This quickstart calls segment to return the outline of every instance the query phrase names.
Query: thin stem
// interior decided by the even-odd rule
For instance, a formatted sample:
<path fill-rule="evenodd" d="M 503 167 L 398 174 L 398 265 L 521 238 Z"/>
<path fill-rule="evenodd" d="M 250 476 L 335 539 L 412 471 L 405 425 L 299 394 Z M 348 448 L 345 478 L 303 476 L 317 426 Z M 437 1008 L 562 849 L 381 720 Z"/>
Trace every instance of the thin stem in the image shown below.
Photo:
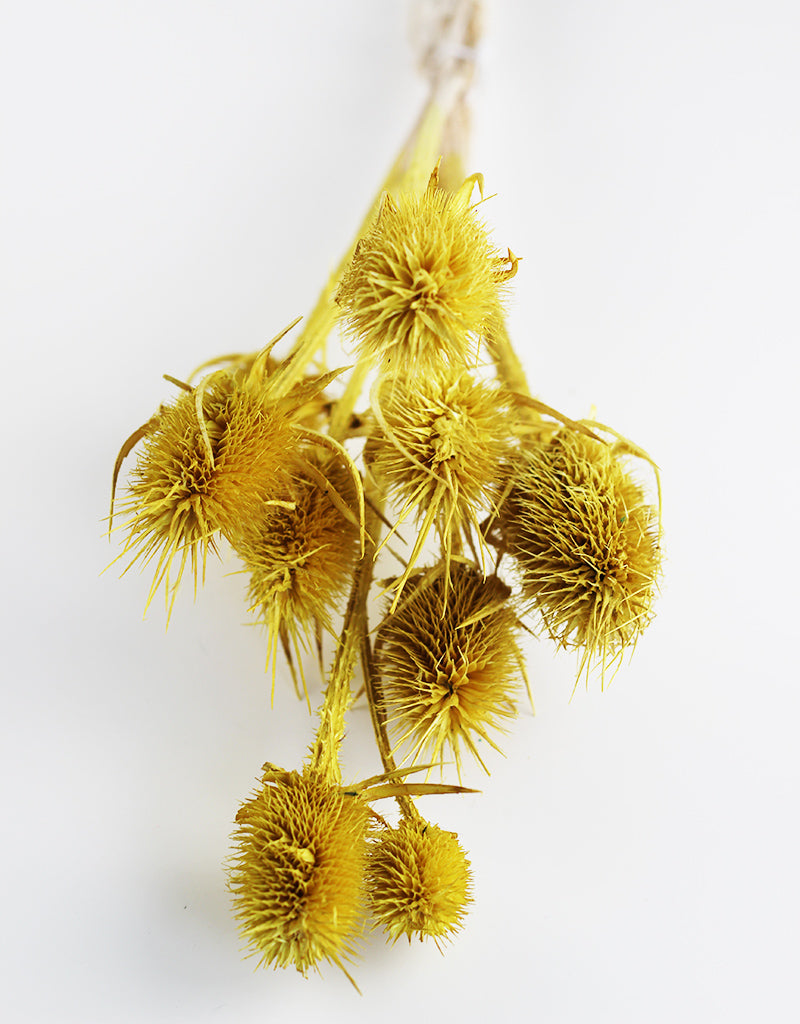
<path fill-rule="evenodd" d="M 367 586 L 364 596 L 364 602 L 358 619 L 361 660 L 364 682 L 376 742 L 385 774 L 391 777 L 397 770 L 397 765 L 393 756 L 387 730 L 384 700 L 379 677 L 375 670 L 373 650 L 370 638 L 366 599 L 369 590 Z M 371 494 L 367 507 L 367 533 L 370 538 L 378 538 L 381 525 L 380 516 L 382 502 L 377 494 Z M 403 817 L 413 820 L 421 817 L 410 796 L 399 792 L 395 797 Z M 375 541 L 369 540 L 364 560 L 369 563 L 368 573 L 371 582 L 374 563 Z"/>
<path fill-rule="evenodd" d="M 341 442 L 345 438 L 350 420 L 356 404 L 362 392 L 371 368 L 369 359 L 361 359 L 356 363 L 348 379 L 342 397 L 334 404 L 329 423 L 329 432 L 330 436 Z"/>
<path fill-rule="evenodd" d="M 531 394 L 527 379 L 520 360 L 512 346 L 504 318 L 498 318 L 491 324 L 487 330 L 485 339 L 488 350 L 495 364 L 498 376 L 510 391 L 530 397 Z"/>
<path fill-rule="evenodd" d="M 372 559 L 368 554 L 361 558 L 357 566 L 331 673 L 319 714 L 320 722 L 307 765 L 309 771 L 323 775 L 332 784 L 341 784 L 341 771 L 339 763 L 339 752 L 345 729 L 345 716 L 353 698 L 351 686 L 356 657 L 359 649 L 361 631 L 359 623 L 362 616 L 372 577 Z"/>

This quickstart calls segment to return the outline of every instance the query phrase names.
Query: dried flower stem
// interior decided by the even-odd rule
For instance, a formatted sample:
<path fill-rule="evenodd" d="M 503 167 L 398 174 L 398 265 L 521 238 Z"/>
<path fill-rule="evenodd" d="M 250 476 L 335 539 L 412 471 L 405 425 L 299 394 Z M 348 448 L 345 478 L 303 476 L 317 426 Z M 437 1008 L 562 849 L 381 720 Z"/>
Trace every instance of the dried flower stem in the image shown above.
<path fill-rule="evenodd" d="M 393 755 L 386 724 L 384 703 L 380 680 L 375 670 L 374 660 L 369 631 L 365 591 L 363 604 L 358 624 L 362 670 L 376 743 L 385 772 L 388 776 L 397 772 L 397 765 Z M 367 517 L 367 532 L 370 537 L 376 538 L 380 527 L 381 498 L 373 490 L 368 494 Z M 422 819 L 411 797 L 403 793 L 396 796 L 397 803 L 403 816 L 410 819 Z M 368 571 L 371 578 L 374 563 L 375 541 L 369 540 L 367 546 L 364 561 L 369 563 Z"/>
<path fill-rule="evenodd" d="M 475 792 L 458 786 L 406 781 L 413 773 L 444 765 L 444 750 L 451 749 L 460 781 L 462 748 L 482 764 L 479 741 L 499 750 L 490 734 L 516 715 L 516 685 L 527 677 L 515 636 L 521 607 L 497 569 L 505 552 L 516 561 L 526 612 L 535 613 L 558 645 L 583 651 L 578 677 L 593 661 L 612 669 L 650 621 L 660 565 L 660 489 L 657 467 L 643 450 L 601 423 L 571 420 L 532 396 L 521 361 L 512 347 L 504 312 L 505 286 L 517 271 L 518 257 L 494 248 L 472 200 L 476 185 L 483 202 L 483 177 L 465 174 L 469 92 L 480 30 L 480 0 L 421 0 L 416 6 L 418 59 L 430 87 L 422 112 L 343 257 L 323 288 L 297 340 L 283 360 L 270 354 L 285 330 L 259 353 L 214 359 L 227 366 L 204 375 L 196 386 L 167 376 L 182 392 L 123 443 L 114 468 L 112 497 L 123 459 L 142 441 L 128 505 L 131 561 L 157 562 L 151 596 L 163 582 L 169 610 L 185 566 L 196 576 L 221 537 L 233 546 L 250 572 L 252 602 L 268 623 L 274 682 L 275 648 L 280 640 L 293 671 L 290 640 L 300 663 L 302 640 L 316 638 L 322 676 L 322 636 L 350 581 L 350 592 L 313 739 L 300 772 L 265 764 L 257 790 L 239 809 L 230 884 L 243 934 L 264 965 L 294 966 L 304 974 L 326 960 L 342 968 L 354 954 L 366 907 L 388 936 L 446 941 L 461 928 L 472 894 L 471 868 L 456 836 L 425 820 L 412 798 L 427 794 Z M 343 786 L 340 755 L 359 657 L 382 773 Z M 418 530 L 390 596 L 373 648 L 367 607 L 378 553 L 412 515 Z M 327 372 L 326 341 L 340 317 L 357 344 L 353 365 Z M 657 512 L 622 463 L 626 455 L 645 460 L 655 469 L 659 500 Z M 391 796 L 399 803 L 400 822 L 390 827 L 368 805 Z M 438 558 L 428 569 L 415 565 L 432 530 L 438 535 Z M 363 437 L 362 474 L 345 444 Z M 324 390 L 349 369 L 338 401 Z M 369 408 L 353 415 L 373 374 Z M 498 550 L 493 571 L 487 568 L 487 542 Z M 398 767 L 394 752 L 405 748 L 406 768 Z M 487 353 L 497 379 L 482 372 Z M 383 514 L 388 503 L 396 504 L 392 523 Z"/>
<path fill-rule="evenodd" d="M 504 318 L 497 318 L 487 331 L 485 338 L 488 350 L 493 360 L 499 378 L 510 391 L 530 397 L 531 393 L 523 366 L 512 345 Z"/>
<path fill-rule="evenodd" d="M 339 762 L 339 752 L 344 734 L 346 713 L 353 699 L 351 685 L 356 657 L 360 647 L 360 633 L 359 622 L 363 617 L 372 577 L 372 560 L 368 548 L 365 556 L 360 559 L 357 565 L 339 642 L 320 714 L 319 729 L 312 745 L 308 766 L 309 770 L 318 772 L 332 784 L 341 784 L 341 772 Z"/>

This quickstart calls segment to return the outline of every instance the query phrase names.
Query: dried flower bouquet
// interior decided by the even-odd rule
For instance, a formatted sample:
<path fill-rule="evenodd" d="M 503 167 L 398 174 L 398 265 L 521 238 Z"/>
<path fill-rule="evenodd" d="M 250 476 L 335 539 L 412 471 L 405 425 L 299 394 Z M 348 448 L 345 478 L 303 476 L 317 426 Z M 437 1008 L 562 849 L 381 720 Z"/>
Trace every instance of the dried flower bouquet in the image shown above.
<path fill-rule="evenodd" d="M 461 792 L 462 757 L 469 754 L 485 768 L 478 744 L 496 747 L 528 683 L 518 637 L 527 617 L 560 646 L 578 651 L 578 675 L 614 670 L 650 621 L 659 572 L 660 513 L 631 474 L 631 461 L 653 463 L 642 450 L 599 423 L 571 420 L 532 397 L 505 327 L 504 299 L 520 263 L 512 251 L 495 249 L 482 216 L 482 176 L 464 176 L 461 160 L 478 12 L 475 0 L 430 5 L 421 51 L 432 88 L 424 111 L 345 257 L 286 355 L 277 352 L 291 325 L 260 352 L 206 363 L 185 381 L 169 378 L 177 393 L 125 442 L 116 461 L 111 501 L 124 458 L 139 448 L 121 509 L 126 537 L 121 559 L 154 569 L 149 601 L 163 587 L 168 615 L 186 569 L 197 587 L 209 554 L 226 541 L 246 567 L 250 609 L 266 627 L 273 688 L 280 646 L 298 691 L 310 701 L 304 663 L 311 648 L 324 666 L 325 635 L 333 635 L 334 651 L 315 741 L 300 771 L 265 764 L 258 787 L 237 813 L 229 884 L 242 934 L 261 964 L 307 970 L 328 961 L 346 971 L 369 918 L 394 941 L 401 936 L 449 940 L 462 925 L 473 892 L 470 865 L 457 837 L 423 818 L 413 799 L 423 794 Z M 354 785 L 343 784 L 339 755 L 358 660 L 382 766 L 381 774 Z M 325 341 L 339 323 L 355 358 L 350 370 L 321 368 Z M 371 805 L 386 796 L 397 799 L 401 819 L 392 828 Z M 459 785 L 418 779 L 454 761 Z M 371 633 L 367 601 L 376 588 L 383 592 L 382 617 Z M 375 583 L 377 557 L 396 560 L 388 579 Z M 410 540 L 405 550 L 395 542 L 404 530 Z M 344 611 L 341 634 L 332 625 Z"/>

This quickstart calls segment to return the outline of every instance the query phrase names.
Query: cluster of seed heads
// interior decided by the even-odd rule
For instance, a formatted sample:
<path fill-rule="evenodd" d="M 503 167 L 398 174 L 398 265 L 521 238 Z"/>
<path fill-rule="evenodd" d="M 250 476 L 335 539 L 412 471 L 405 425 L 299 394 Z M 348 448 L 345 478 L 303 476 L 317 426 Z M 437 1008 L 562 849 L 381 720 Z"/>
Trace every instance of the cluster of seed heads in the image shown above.
<path fill-rule="evenodd" d="M 250 611 L 265 625 L 273 682 L 279 643 L 299 692 L 308 692 L 304 662 L 313 650 L 327 681 L 316 740 L 301 771 L 287 771 L 267 763 L 255 792 L 237 813 L 229 884 L 244 939 L 262 964 L 306 971 L 328 961 L 346 970 L 369 918 L 394 941 L 401 936 L 447 941 L 461 927 L 473 894 L 470 865 L 456 836 L 421 817 L 414 796 L 460 790 L 465 755 L 481 765 L 514 718 L 528 682 L 518 638 L 525 619 L 560 645 L 578 651 L 579 672 L 609 669 L 633 646 L 650 619 L 659 570 L 659 516 L 630 472 L 630 459 L 647 460 L 643 452 L 599 424 L 570 421 L 531 397 L 520 378 L 506 374 L 512 361 L 503 322 L 505 293 L 519 260 L 494 248 L 479 214 L 480 175 L 447 190 L 434 169 L 425 189 L 386 194 L 341 276 L 331 302 L 356 359 L 343 397 L 330 394 L 342 371 L 312 372 L 311 324 L 284 359 L 273 355 L 280 336 L 256 356 L 225 359 L 196 383 L 176 381 L 177 395 L 126 441 L 116 463 L 115 484 L 123 458 L 140 445 L 124 504 L 127 562 L 155 567 L 150 599 L 163 586 L 168 610 L 187 567 L 197 587 L 208 555 L 226 542 L 244 563 Z M 358 659 L 382 764 L 382 774 L 349 786 L 342 781 L 339 752 Z M 399 823 L 390 826 L 371 804 L 391 795 L 399 802 Z M 380 622 L 370 629 L 367 602 L 378 587 L 383 593 Z M 379 585 L 373 579 L 377 556 L 397 562 Z M 324 669 L 326 636 L 332 637 L 334 658 L 329 672 Z M 441 782 L 420 781 L 415 772 L 436 769 Z M 459 785 L 445 783 L 445 770 L 454 761 Z M 355 409 L 367 389 L 368 406 Z"/>

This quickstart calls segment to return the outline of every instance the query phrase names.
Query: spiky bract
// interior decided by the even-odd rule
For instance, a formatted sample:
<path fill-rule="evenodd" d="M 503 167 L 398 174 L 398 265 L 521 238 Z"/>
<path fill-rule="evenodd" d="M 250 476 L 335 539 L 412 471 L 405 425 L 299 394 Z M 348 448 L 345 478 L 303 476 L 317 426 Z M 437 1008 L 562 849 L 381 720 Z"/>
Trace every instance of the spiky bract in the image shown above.
<path fill-rule="evenodd" d="M 435 171 L 425 192 L 384 198 L 376 223 L 356 246 L 353 259 L 341 282 L 337 298 L 351 332 L 358 341 L 360 355 L 380 358 L 384 368 L 413 365 L 430 367 L 443 361 L 463 365 L 475 362 L 478 342 L 488 320 L 500 312 L 503 286 L 516 271 L 517 260 L 510 254 L 506 259 L 490 244 L 485 227 L 478 221 L 470 199 L 475 179 L 471 179 L 456 193 L 448 193 L 438 186 L 438 175 Z"/>
<path fill-rule="evenodd" d="M 397 827 L 384 830 L 369 851 L 367 882 L 370 908 L 375 921 L 395 941 L 403 935 L 434 939 L 437 943 L 450 938 L 461 928 L 471 899 L 472 883 L 470 865 L 455 833 L 446 831 L 417 817 L 401 819 Z"/>
<path fill-rule="evenodd" d="M 235 547 L 249 574 L 249 597 L 251 608 L 267 625 L 271 651 L 279 638 L 295 643 L 322 628 L 331 630 L 331 612 L 345 592 L 358 554 L 359 534 L 357 526 L 336 508 L 330 498 L 330 486 L 349 504 L 356 504 L 348 471 L 332 462 L 318 466 L 317 479 L 300 470 L 284 495 L 287 505 L 266 506 L 261 517 L 247 524 L 235 541 Z M 329 482 L 326 488 L 319 481 L 320 475 Z"/>
<path fill-rule="evenodd" d="M 328 960 L 345 970 L 344 963 L 354 955 L 356 941 L 363 928 L 363 885 L 369 812 L 366 803 L 308 771 L 303 774 L 296 772 L 272 773 L 238 813 L 229 883 L 242 935 L 262 965 L 284 968 L 293 964 L 302 974 Z"/>
<path fill-rule="evenodd" d="M 376 667 L 381 680 L 384 710 L 397 748 L 405 748 L 412 763 L 442 763 L 451 750 L 460 778 L 462 745 L 486 768 L 477 747 L 482 740 L 499 750 L 489 731 L 502 729 L 505 722 L 516 715 L 514 696 L 522 671 L 521 655 L 516 640 L 517 617 L 509 601 L 510 589 L 494 575 L 485 579 L 479 571 L 461 562 L 453 562 L 448 573 L 442 565 L 412 575 L 397 611 L 386 616 L 378 631 L 376 646 Z"/>
<path fill-rule="evenodd" d="M 286 487 L 294 464 L 292 456 L 297 447 L 289 417 L 281 410 L 266 403 L 261 395 L 242 386 L 235 375 L 220 371 L 189 391 L 182 392 L 173 404 L 162 407 L 146 435 L 131 477 L 124 511 L 128 516 L 126 549 L 146 563 L 157 557 L 156 572 L 150 597 L 164 580 L 168 598 L 174 594 L 188 560 L 196 583 L 198 566 L 214 546 L 216 534 L 233 534 L 242 521 L 257 515 L 265 497 Z M 170 565 L 177 556 L 181 562 L 170 587 Z"/>
<path fill-rule="evenodd" d="M 582 649 L 581 672 L 597 662 L 603 670 L 633 645 L 652 618 L 652 606 L 660 564 L 657 512 L 647 501 L 640 485 L 629 475 L 618 453 L 609 445 L 565 427 L 547 443 L 529 445 L 519 456 L 508 500 L 500 518 L 507 545 L 519 564 L 523 592 L 538 612 L 550 636 L 562 646 Z"/>

